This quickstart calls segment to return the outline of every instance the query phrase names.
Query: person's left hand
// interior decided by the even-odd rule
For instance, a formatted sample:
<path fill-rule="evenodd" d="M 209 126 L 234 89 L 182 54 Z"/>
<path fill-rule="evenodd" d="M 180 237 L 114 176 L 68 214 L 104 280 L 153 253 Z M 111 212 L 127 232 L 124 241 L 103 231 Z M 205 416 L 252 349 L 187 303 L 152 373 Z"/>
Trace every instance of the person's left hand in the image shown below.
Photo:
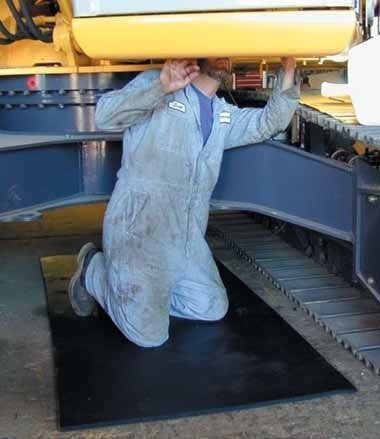
<path fill-rule="evenodd" d="M 284 57 L 280 59 L 285 72 L 294 72 L 294 71 L 296 67 L 296 61 L 294 57 Z"/>
<path fill-rule="evenodd" d="M 296 61 L 294 57 L 283 57 L 285 58 L 281 58 L 282 65 L 285 71 L 285 74 L 283 79 L 282 90 L 286 90 L 292 87 L 294 84 L 295 77 Z"/>

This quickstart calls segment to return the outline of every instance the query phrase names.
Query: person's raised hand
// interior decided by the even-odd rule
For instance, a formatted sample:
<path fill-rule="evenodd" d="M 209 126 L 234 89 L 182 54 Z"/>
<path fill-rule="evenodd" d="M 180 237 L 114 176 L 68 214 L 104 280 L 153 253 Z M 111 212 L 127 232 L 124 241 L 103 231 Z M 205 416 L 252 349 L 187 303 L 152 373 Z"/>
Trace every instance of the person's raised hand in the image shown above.
<path fill-rule="evenodd" d="M 294 71 L 296 67 L 296 61 L 294 57 L 282 57 L 281 60 L 282 65 L 286 73 L 294 72 Z"/>
<path fill-rule="evenodd" d="M 296 61 L 294 57 L 288 57 L 284 58 L 281 58 L 282 65 L 284 69 L 285 73 L 283 80 L 282 87 L 283 90 L 286 90 L 290 88 L 294 85 L 295 77 Z"/>
<path fill-rule="evenodd" d="M 160 80 L 162 84 L 165 93 L 172 93 L 184 88 L 194 80 L 199 74 L 199 67 L 195 60 L 167 60 L 163 66 L 160 75 Z"/>

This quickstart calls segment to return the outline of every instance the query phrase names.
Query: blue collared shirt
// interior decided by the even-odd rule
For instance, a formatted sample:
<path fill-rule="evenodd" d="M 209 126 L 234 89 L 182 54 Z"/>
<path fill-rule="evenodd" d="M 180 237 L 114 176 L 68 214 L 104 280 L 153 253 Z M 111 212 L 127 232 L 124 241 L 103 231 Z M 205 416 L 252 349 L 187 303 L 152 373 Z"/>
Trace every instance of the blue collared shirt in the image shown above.
<path fill-rule="evenodd" d="M 191 83 L 193 89 L 196 93 L 198 97 L 200 109 L 200 117 L 201 127 L 203 138 L 203 145 L 206 144 L 211 132 L 213 123 L 213 99 L 205 94 L 198 88 Z"/>

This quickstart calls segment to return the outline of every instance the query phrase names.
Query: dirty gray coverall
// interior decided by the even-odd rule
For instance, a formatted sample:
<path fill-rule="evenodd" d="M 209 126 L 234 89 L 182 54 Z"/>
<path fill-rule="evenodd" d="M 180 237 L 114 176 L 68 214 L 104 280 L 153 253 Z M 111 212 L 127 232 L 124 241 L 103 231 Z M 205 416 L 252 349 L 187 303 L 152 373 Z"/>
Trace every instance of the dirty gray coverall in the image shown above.
<path fill-rule="evenodd" d="M 211 253 L 204 238 L 208 219 L 210 197 L 217 181 L 224 149 L 250 144 L 268 139 L 288 126 L 298 103 L 298 85 L 282 92 L 282 74 L 272 95 L 264 109 L 240 109 L 217 97 L 213 98 L 213 127 L 207 142 L 204 146 L 200 124 L 198 96 L 191 86 L 172 94 L 164 94 L 157 69 L 140 74 L 122 89 L 105 94 L 99 101 L 96 112 L 96 123 L 99 129 L 110 131 L 124 131 L 122 164 L 118 174 L 118 179 L 104 218 L 103 241 L 103 252 L 99 252 L 92 258 L 86 273 L 86 289 L 104 309 L 127 338 L 138 345 L 146 347 L 159 346 L 168 340 L 169 315 L 186 318 L 212 321 L 222 319 L 229 308 L 226 292 Z"/>

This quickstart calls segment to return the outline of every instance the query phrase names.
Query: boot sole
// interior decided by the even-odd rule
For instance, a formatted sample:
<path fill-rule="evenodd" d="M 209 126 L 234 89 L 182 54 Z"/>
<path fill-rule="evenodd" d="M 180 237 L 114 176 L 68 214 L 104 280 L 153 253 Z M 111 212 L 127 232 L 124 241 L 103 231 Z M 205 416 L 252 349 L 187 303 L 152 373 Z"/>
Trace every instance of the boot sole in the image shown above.
<path fill-rule="evenodd" d="M 70 281 L 68 289 L 69 296 L 71 304 L 74 310 L 77 315 L 85 317 L 91 315 L 91 313 L 85 313 L 78 308 L 74 295 L 75 286 L 76 282 L 80 282 L 80 278 L 84 265 L 85 257 L 91 249 L 95 249 L 95 245 L 92 243 L 86 243 L 81 249 L 77 257 L 77 269 Z"/>

